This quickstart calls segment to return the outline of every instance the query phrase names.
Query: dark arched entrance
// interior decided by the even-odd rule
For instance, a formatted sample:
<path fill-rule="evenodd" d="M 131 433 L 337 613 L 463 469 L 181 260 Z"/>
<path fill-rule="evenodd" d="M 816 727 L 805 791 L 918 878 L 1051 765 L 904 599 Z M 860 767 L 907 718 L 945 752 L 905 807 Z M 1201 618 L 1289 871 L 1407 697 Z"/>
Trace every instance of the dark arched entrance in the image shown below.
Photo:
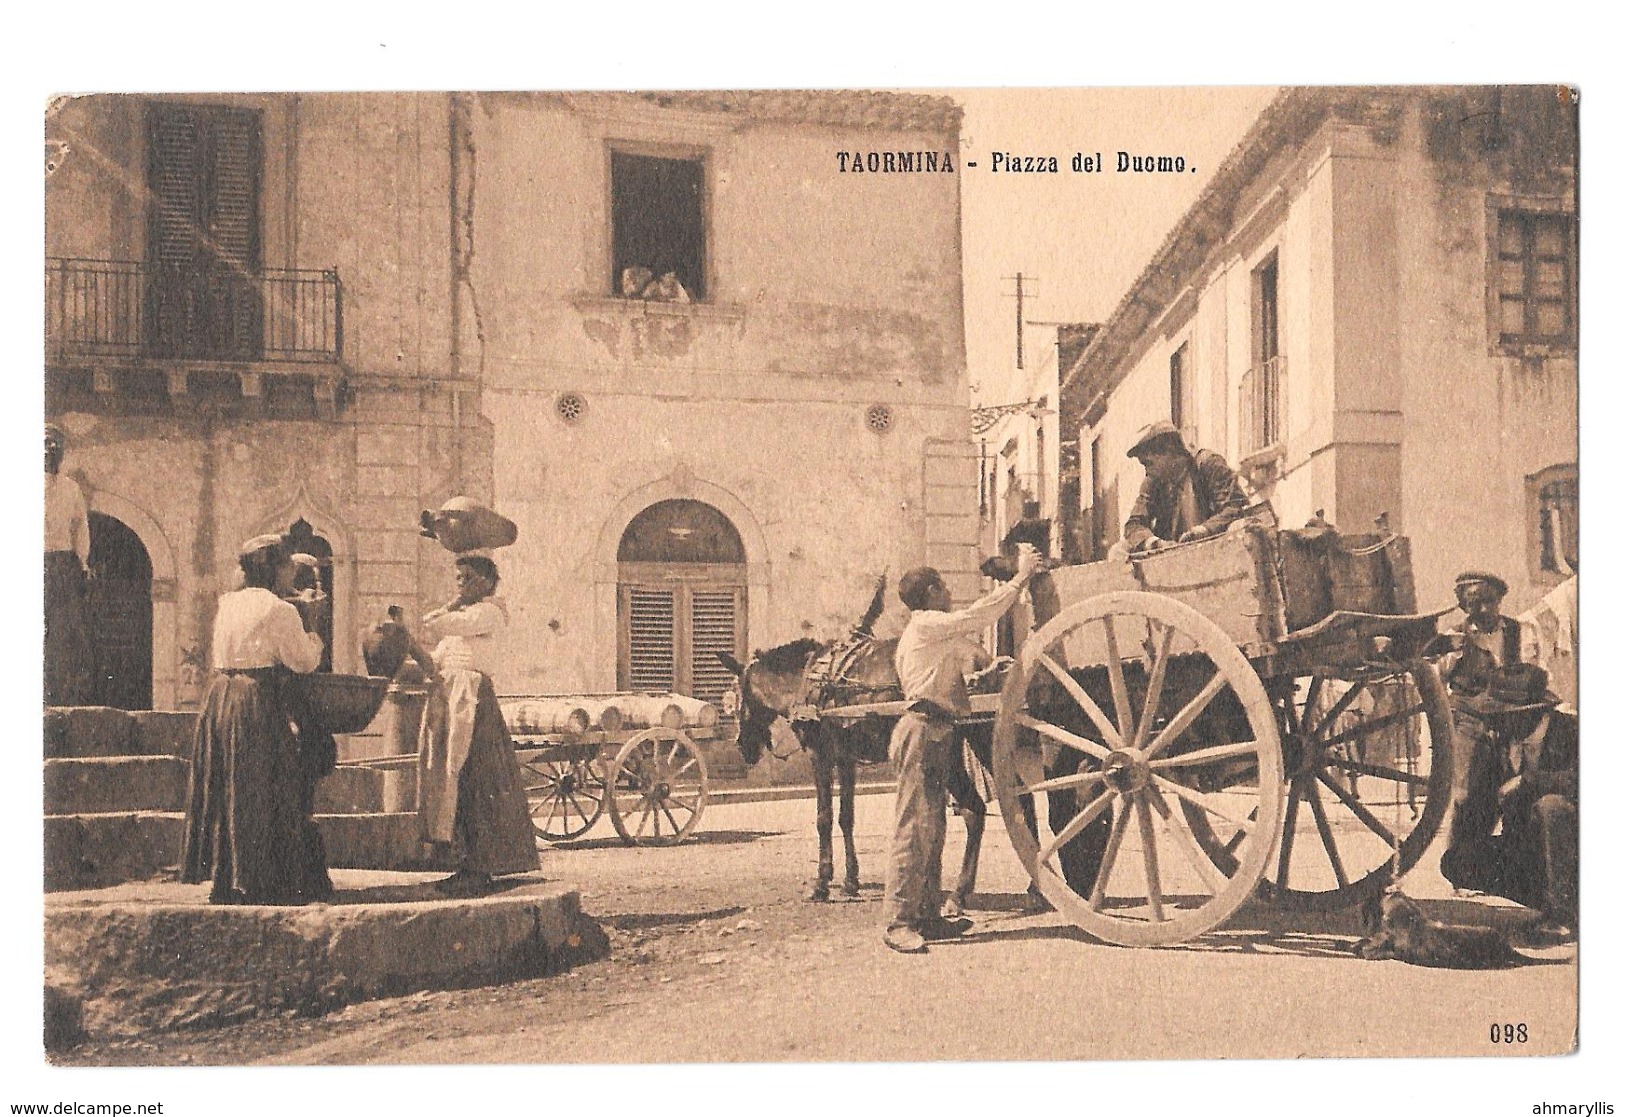
<path fill-rule="evenodd" d="M 333 583 L 333 568 L 332 547 L 324 537 L 317 535 L 309 522 L 301 517 L 291 525 L 286 533 L 291 553 L 309 555 L 317 560 L 316 587 L 326 603 L 326 607 L 317 611 L 316 633 L 321 637 L 323 647 L 322 658 L 316 670 L 326 672 L 332 670 L 334 625 L 332 605 Z"/>
<path fill-rule="evenodd" d="M 90 703 L 126 709 L 149 709 L 152 705 L 152 633 L 153 627 L 152 566 L 149 554 L 136 532 L 114 517 L 94 512 L 89 514 L 90 538 L 89 566 L 92 576 L 86 589 L 87 622 L 94 666 Z"/>
<path fill-rule="evenodd" d="M 618 686 L 629 691 L 673 691 L 713 702 L 719 700 L 734 679 L 717 658 L 719 651 L 746 658 L 746 571 L 744 546 L 736 529 L 722 512 L 697 500 L 675 499 L 652 504 L 630 522 L 618 546 Z"/>

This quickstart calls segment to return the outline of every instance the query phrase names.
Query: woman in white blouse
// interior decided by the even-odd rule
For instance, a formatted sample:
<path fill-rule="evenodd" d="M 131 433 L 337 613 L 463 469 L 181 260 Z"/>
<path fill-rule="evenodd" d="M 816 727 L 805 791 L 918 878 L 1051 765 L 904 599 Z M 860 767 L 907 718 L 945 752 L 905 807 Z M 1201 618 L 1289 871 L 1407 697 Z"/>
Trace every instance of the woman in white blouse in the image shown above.
<path fill-rule="evenodd" d="M 491 676 L 496 667 L 496 639 L 507 625 L 506 607 L 493 597 L 499 578 L 495 564 L 484 556 L 464 555 L 456 559 L 457 598 L 422 618 L 427 633 L 438 641 L 431 655 L 437 672 L 424 711 L 419 740 L 419 817 L 423 839 L 450 851 L 458 872 L 436 885 L 442 892 L 472 896 L 491 888 L 493 876 L 538 868 L 535 840 L 513 743 L 501 714 Z"/>
<path fill-rule="evenodd" d="M 245 586 L 219 598 L 211 645 L 214 673 L 203 701 L 195 736 L 182 865 L 183 882 L 212 882 L 211 903 L 297 904 L 330 899 L 332 888 L 302 793 L 299 743 L 289 720 L 295 674 L 308 674 L 318 666 L 324 649 L 319 636 L 305 631 L 298 611 L 274 591 L 291 572 L 289 553 L 281 536 L 267 535 L 247 541 L 238 552 Z"/>

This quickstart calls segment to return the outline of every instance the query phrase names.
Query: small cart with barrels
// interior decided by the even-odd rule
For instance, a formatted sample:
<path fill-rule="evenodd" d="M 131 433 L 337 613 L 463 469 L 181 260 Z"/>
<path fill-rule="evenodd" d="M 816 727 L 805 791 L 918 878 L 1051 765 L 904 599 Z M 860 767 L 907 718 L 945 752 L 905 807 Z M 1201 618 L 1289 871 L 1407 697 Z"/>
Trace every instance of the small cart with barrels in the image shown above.
<path fill-rule="evenodd" d="M 594 695 L 504 695 L 498 700 L 514 741 L 536 834 L 547 842 L 565 842 L 584 836 L 606 811 L 619 837 L 628 844 L 661 846 L 679 843 L 695 832 L 708 800 L 708 767 L 698 742 L 713 739 L 719 733 L 716 707 L 682 695 L 621 693 Z"/>
<path fill-rule="evenodd" d="M 1184 942 L 1223 923 L 1254 893 L 1286 907 L 1326 909 L 1351 906 L 1415 865 L 1439 828 L 1452 788 L 1451 717 L 1444 687 L 1424 652 L 1442 613 L 1416 613 L 1407 540 L 1399 536 L 1280 531 L 1246 519 L 1218 537 L 1117 561 L 1059 568 L 1033 579 L 1031 626 L 1005 679 L 994 724 L 993 783 L 1015 851 L 1047 899 L 1069 920 L 1099 940 L 1128 946 Z M 1023 801 L 1038 808 L 1036 832 L 1024 821 Z"/>

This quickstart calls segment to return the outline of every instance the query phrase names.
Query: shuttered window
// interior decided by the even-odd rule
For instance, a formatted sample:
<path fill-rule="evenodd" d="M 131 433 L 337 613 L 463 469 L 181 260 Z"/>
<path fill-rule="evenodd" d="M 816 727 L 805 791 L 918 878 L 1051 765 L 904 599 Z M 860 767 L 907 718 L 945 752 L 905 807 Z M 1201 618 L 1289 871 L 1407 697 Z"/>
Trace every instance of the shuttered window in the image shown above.
<path fill-rule="evenodd" d="M 155 104 L 148 107 L 147 136 L 149 207 L 148 214 L 146 348 L 151 355 L 198 359 L 255 359 L 261 351 L 259 195 L 262 156 L 260 114 L 252 110 L 206 105 Z"/>
<path fill-rule="evenodd" d="M 645 589 L 624 586 L 622 607 L 627 629 L 625 644 L 627 651 L 623 690 L 672 692 L 676 684 L 676 646 L 677 638 L 674 591 Z"/>
<path fill-rule="evenodd" d="M 709 702 L 717 702 L 733 683 L 733 676 L 717 657 L 719 653 L 739 655 L 738 623 L 743 592 L 737 589 L 707 590 L 694 589 L 691 596 L 691 695 Z"/>
<path fill-rule="evenodd" d="M 734 679 L 718 658 L 718 652 L 744 658 L 745 587 L 743 567 L 733 569 L 694 565 L 684 569 L 674 564 L 666 571 L 680 570 L 694 580 L 685 582 L 672 576 L 660 579 L 664 585 L 648 585 L 661 575 L 642 566 L 624 567 L 620 595 L 621 653 L 618 685 L 623 690 L 673 692 L 715 702 L 726 692 Z"/>

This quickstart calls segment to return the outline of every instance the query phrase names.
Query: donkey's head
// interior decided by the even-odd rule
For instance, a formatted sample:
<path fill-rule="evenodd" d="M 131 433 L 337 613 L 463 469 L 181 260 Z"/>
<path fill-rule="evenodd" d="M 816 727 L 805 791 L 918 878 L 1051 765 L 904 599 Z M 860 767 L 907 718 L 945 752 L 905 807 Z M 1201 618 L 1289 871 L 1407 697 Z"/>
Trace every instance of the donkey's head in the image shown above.
<path fill-rule="evenodd" d="M 772 724 L 778 719 L 787 716 L 795 706 L 804 700 L 808 689 L 805 674 L 807 666 L 822 646 L 816 641 L 804 639 L 756 654 L 748 664 L 742 664 L 728 653 L 719 653 L 718 658 L 736 677 L 734 689 L 724 704 L 734 706 L 740 721 L 738 745 L 742 758 L 749 764 L 755 764 L 770 741 Z"/>

